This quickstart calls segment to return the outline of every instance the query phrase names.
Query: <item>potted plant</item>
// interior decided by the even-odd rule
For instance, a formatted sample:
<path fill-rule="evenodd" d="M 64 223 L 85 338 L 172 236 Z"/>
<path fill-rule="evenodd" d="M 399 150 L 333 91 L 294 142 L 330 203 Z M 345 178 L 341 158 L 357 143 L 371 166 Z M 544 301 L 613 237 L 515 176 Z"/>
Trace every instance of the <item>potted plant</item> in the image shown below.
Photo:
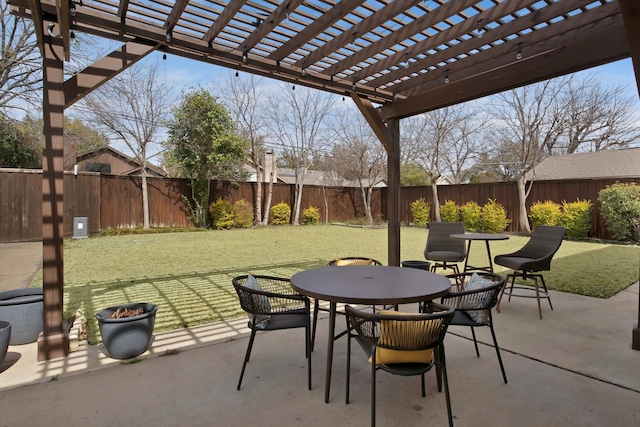
<path fill-rule="evenodd" d="M 154 327 L 157 305 L 149 303 L 134 303 L 120 305 L 103 309 L 96 314 L 103 342 L 110 356 L 116 359 L 127 359 L 135 357 L 147 351 L 150 345 Z"/>
<path fill-rule="evenodd" d="M 11 325 L 8 321 L 4 321 L 0 320 L 0 367 L 4 361 L 6 356 L 11 335 Z"/>
<path fill-rule="evenodd" d="M 43 329 L 43 287 L 37 288 L 23 288 L 0 292 L 0 319 L 11 323 L 12 327 L 12 331 L 10 341 L 10 345 L 20 345 L 35 342 Z"/>

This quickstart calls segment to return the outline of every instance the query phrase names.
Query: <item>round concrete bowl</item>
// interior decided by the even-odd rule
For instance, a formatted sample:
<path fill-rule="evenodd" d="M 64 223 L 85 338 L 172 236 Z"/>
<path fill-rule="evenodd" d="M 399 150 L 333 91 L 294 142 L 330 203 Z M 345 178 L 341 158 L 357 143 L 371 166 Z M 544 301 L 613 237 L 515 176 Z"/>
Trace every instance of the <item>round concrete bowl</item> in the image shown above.
<path fill-rule="evenodd" d="M 4 361 L 6 356 L 11 335 L 11 324 L 6 321 L 0 321 L 0 366 Z"/>
<path fill-rule="evenodd" d="M 43 329 L 43 288 L 21 288 L 0 293 L 0 320 L 6 321 L 11 323 L 11 332 L 10 345 L 18 345 L 30 343 L 37 341 L 39 335 Z"/>
<path fill-rule="evenodd" d="M 110 307 L 102 310 L 96 314 L 102 339 L 106 349 L 111 357 L 117 359 L 129 359 L 137 356 L 147 351 L 151 342 L 157 309 L 157 305 L 148 303 L 134 303 Z M 138 316 L 118 318 L 107 318 L 119 308 L 121 309 L 125 308 L 134 310 L 138 308 L 142 309 L 144 313 Z"/>

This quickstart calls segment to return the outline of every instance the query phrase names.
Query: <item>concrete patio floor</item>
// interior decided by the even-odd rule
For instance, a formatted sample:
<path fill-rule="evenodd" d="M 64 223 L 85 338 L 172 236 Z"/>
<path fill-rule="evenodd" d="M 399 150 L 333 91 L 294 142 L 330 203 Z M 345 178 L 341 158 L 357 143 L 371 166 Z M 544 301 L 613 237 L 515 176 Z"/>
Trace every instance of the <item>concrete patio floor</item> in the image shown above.
<path fill-rule="evenodd" d="M 6 362 L 0 367 L 0 426 L 112 426 L 116 425 L 157 426 L 235 426 L 244 425 L 367 426 L 370 418 L 370 368 L 359 348 L 353 348 L 350 405 L 345 405 L 346 338 L 341 338 L 335 345 L 331 401 L 324 403 L 324 378 L 326 359 L 327 318 L 321 320 L 313 360 L 313 390 L 307 390 L 302 330 L 271 332 L 259 335 L 240 392 L 235 389 L 248 339 L 245 319 L 157 334 L 152 346 L 139 363 L 126 364 L 106 357 L 102 344 L 71 353 L 68 358 L 37 363 L 35 344 L 10 346 Z M 539 320 L 535 300 L 520 298 L 502 302 L 502 311 L 493 315 L 509 384 L 503 383 L 493 347 L 480 344 L 481 357 L 476 359 L 468 328 L 451 327 L 445 343 L 455 426 L 639 426 L 640 418 L 640 351 L 631 350 L 631 332 L 638 315 L 638 283 L 607 301 L 552 291 L 553 311 L 543 304 L 543 320 Z M 447 426 L 445 395 L 437 392 L 434 371 L 427 374 L 427 398 L 421 398 L 419 377 L 402 378 L 381 372 L 378 376 L 377 426 Z M 479 328 L 476 335 L 483 344 L 491 341 L 488 328 Z"/>

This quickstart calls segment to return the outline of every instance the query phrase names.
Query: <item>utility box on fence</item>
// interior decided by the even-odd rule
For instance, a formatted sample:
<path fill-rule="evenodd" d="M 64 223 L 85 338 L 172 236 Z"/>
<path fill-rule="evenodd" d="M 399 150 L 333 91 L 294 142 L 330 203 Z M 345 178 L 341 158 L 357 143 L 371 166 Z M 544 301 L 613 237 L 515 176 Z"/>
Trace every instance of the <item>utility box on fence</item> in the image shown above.
<path fill-rule="evenodd" d="M 89 234 L 88 227 L 88 217 L 74 217 L 73 228 L 73 239 L 88 238 Z"/>

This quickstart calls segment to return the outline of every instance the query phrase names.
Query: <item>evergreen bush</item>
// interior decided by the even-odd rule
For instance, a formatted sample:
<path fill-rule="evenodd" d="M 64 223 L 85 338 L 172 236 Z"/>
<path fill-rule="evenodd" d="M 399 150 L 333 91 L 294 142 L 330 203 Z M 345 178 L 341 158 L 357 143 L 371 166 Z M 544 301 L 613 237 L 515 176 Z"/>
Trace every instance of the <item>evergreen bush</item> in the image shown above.
<path fill-rule="evenodd" d="M 233 207 L 234 221 L 234 226 L 237 228 L 248 228 L 252 226 L 254 217 L 252 205 L 245 199 L 241 199 L 234 203 Z"/>
<path fill-rule="evenodd" d="M 529 216 L 530 221 L 533 228 L 539 225 L 548 225 L 553 226 L 560 225 L 561 221 L 561 206 L 551 200 L 547 200 L 543 202 L 538 201 L 534 202 L 530 209 Z"/>
<path fill-rule="evenodd" d="M 458 222 L 460 219 L 460 209 L 453 200 L 447 200 L 440 208 L 441 221 L 446 222 Z"/>
<path fill-rule="evenodd" d="M 424 227 L 429 220 L 430 212 L 430 205 L 426 202 L 424 198 L 420 198 L 411 203 L 411 212 L 414 220 L 414 224 L 418 226 Z"/>
<path fill-rule="evenodd" d="M 289 205 L 284 202 L 282 202 L 272 206 L 271 211 L 272 224 L 277 225 L 284 225 L 289 224 L 290 220 L 291 213 L 291 209 Z"/>
<path fill-rule="evenodd" d="M 571 239 L 581 239 L 586 238 L 591 228 L 591 214 L 593 205 L 591 201 L 578 199 L 574 202 L 569 202 L 563 201 L 562 208 L 561 223 L 565 226 L 567 237 Z"/>
<path fill-rule="evenodd" d="M 491 233 L 498 233 L 503 231 L 508 227 L 509 222 L 506 211 L 502 205 L 494 200 L 489 199 L 482 209 L 482 228 L 484 232 Z"/>
<path fill-rule="evenodd" d="M 233 208 L 230 202 L 224 200 L 219 197 L 215 202 L 210 205 L 209 210 L 212 220 L 212 227 L 216 229 L 229 229 L 233 228 L 234 224 L 234 217 Z"/>
<path fill-rule="evenodd" d="M 604 188 L 599 192 L 598 199 L 601 205 L 601 213 L 613 238 L 619 240 L 629 240 L 640 241 L 640 185 L 633 183 L 617 183 Z"/>
<path fill-rule="evenodd" d="M 315 225 L 319 223 L 320 216 L 320 212 L 319 209 L 310 205 L 309 207 L 303 210 L 303 224 L 306 225 Z"/>
<path fill-rule="evenodd" d="M 471 232 L 476 232 L 482 229 L 482 208 L 479 204 L 474 201 L 470 201 L 461 206 L 460 210 L 465 230 Z"/>

